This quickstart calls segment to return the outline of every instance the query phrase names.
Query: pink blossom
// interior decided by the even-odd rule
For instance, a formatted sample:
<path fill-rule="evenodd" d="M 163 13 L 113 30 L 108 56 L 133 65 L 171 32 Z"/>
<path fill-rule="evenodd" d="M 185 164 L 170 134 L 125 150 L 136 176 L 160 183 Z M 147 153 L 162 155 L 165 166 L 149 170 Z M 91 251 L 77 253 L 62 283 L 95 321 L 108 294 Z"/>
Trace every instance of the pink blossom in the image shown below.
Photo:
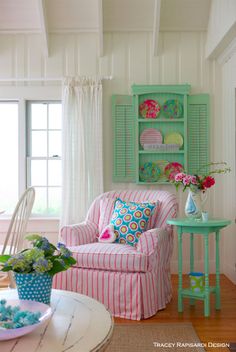
<path fill-rule="evenodd" d="M 197 180 L 196 176 L 191 176 L 191 182 L 194 186 L 195 185 L 197 184 Z"/>
<path fill-rule="evenodd" d="M 184 180 L 182 181 L 185 186 L 186 186 L 190 185 L 192 177 L 191 175 L 184 175 L 186 176 L 182 179 Z"/>
<path fill-rule="evenodd" d="M 185 174 L 181 172 L 179 174 L 178 172 L 175 176 L 175 181 L 177 182 L 181 182 L 186 175 L 187 174 Z"/>

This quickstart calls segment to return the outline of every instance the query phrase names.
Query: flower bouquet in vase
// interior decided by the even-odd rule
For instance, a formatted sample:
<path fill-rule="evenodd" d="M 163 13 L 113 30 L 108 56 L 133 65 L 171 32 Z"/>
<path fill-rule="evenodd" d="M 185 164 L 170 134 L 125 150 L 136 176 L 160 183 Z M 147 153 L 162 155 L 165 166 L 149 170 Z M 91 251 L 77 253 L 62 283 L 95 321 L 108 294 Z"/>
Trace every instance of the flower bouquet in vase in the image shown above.
<path fill-rule="evenodd" d="M 13 271 L 16 283 L 19 298 L 25 300 L 32 300 L 48 304 L 50 303 L 53 276 L 58 273 L 66 270 L 76 263 L 76 260 L 72 257 L 72 253 L 66 247 L 63 243 L 58 243 L 57 247 L 48 241 L 48 239 L 37 234 L 27 235 L 26 239 L 30 241 L 32 245 L 30 249 L 25 249 L 15 255 L 0 255 L 0 263 L 2 266 L 1 270 L 4 272 Z"/>
<path fill-rule="evenodd" d="M 183 190 L 184 192 L 187 188 L 189 191 L 185 206 L 185 215 L 190 218 L 196 219 L 200 219 L 202 217 L 202 213 L 203 207 L 207 199 L 207 190 L 212 187 L 215 183 L 215 178 L 212 176 L 215 174 L 224 174 L 232 170 L 228 167 L 227 168 L 227 163 L 223 162 L 220 163 L 216 162 L 212 162 L 199 169 L 197 174 L 192 175 L 185 172 L 181 172 L 176 174 L 173 179 L 169 180 L 176 186 L 177 190 L 181 186 L 183 186 Z M 200 172 L 203 170 L 210 170 L 207 172 Z M 219 165 L 223 165 L 223 167 L 219 169 Z"/>

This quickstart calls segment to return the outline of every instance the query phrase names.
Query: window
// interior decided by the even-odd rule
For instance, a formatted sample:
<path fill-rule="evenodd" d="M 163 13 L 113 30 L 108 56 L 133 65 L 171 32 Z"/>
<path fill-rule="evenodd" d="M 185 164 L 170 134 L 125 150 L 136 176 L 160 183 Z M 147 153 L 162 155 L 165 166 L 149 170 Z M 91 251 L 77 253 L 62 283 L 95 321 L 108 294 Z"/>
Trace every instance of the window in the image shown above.
<path fill-rule="evenodd" d="M 18 102 L 9 101 L 7 102 L 0 101 L 0 163 L 1 167 L 0 176 L 0 210 L 4 210 L 6 215 L 12 213 L 17 202 L 18 198 L 18 188 L 19 174 L 18 169 L 19 147 L 18 124 Z"/>
<path fill-rule="evenodd" d="M 49 102 L 28 102 L 27 105 L 27 186 L 34 186 L 36 191 L 36 197 L 34 206 L 32 212 L 35 215 L 58 216 L 60 212 L 61 200 L 61 103 L 57 102 Z"/>

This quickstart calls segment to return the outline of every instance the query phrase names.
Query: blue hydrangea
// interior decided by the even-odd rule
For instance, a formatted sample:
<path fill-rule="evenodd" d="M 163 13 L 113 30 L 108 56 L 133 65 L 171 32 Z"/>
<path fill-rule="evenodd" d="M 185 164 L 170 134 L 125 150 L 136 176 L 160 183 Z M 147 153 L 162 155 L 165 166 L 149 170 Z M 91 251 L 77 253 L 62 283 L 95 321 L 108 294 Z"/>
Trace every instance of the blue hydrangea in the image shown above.
<path fill-rule="evenodd" d="M 51 261 L 43 258 L 39 258 L 33 265 L 33 270 L 34 268 L 35 272 L 39 273 L 43 273 L 49 271 L 52 267 L 53 265 Z"/>
<path fill-rule="evenodd" d="M 66 258 L 68 258 L 72 256 L 72 253 L 63 243 L 59 242 L 57 246 L 59 250 L 61 255 Z"/>

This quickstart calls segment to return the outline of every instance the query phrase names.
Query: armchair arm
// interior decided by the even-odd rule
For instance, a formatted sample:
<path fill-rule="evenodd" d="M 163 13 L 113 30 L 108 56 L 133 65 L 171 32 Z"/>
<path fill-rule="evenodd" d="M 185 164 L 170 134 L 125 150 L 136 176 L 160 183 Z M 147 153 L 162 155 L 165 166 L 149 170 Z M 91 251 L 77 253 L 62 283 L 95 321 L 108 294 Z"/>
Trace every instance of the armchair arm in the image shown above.
<path fill-rule="evenodd" d="M 142 234 L 137 244 L 137 251 L 138 251 L 147 255 L 150 255 L 155 252 L 158 246 L 163 240 L 164 236 L 168 236 L 167 231 L 166 229 L 160 228 L 155 228 L 147 231 L 143 233 Z"/>
<path fill-rule="evenodd" d="M 76 246 L 95 242 L 98 234 L 98 230 L 97 225 L 90 221 L 86 221 L 79 224 L 69 225 L 67 225 L 61 228 L 60 233 L 60 237 L 63 242 L 68 246 Z"/>

